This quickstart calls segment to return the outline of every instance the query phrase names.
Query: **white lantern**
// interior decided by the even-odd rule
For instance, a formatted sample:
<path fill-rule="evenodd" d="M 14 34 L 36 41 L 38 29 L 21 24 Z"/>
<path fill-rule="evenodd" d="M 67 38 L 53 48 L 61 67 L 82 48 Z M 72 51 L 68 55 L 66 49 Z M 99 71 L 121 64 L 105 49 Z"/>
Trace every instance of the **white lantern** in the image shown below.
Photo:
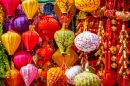
<path fill-rule="evenodd" d="M 99 40 L 100 41 L 98 36 L 95 34 L 88 31 L 84 31 L 86 32 L 80 33 L 80 34 L 76 36 L 74 43 L 76 47 L 80 50 L 85 52 L 89 52 L 95 50 L 97 47 L 98 49 L 99 44 Z"/>
<path fill-rule="evenodd" d="M 71 67 L 68 69 L 67 70 L 65 73 L 68 79 L 67 82 L 72 85 L 74 85 L 74 77 L 78 74 L 82 72 L 83 72 L 83 70 L 81 66 L 77 65 L 76 65 L 72 67 Z"/>

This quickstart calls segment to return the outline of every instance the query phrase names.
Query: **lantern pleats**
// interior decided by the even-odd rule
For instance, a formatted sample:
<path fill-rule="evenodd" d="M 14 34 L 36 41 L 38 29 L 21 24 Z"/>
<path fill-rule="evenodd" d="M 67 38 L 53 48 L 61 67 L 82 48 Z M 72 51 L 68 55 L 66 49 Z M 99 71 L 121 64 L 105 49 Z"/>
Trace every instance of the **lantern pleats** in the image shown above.
<path fill-rule="evenodd" d="M 5 48 L 9 55 L 13 55 L 18 47 L 21 41 L 21 36 L 15 32 L 11 31 L 7 31 L 9 32 L 3 34 L 1 37 L 2 44 L 3 44 Z"/>

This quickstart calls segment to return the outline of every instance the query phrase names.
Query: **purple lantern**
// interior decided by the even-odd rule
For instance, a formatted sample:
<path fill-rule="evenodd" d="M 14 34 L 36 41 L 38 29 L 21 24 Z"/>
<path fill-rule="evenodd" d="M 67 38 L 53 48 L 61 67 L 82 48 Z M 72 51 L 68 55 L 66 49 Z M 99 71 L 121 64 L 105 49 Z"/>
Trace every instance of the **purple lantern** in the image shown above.
<path fill-rule="evenodd" d="M 33 80 L 37 78 L 38 74 L 38 70 L 37 67 L 33 66 L 33 64 L 28 64 L 27 66 L 23 66 L 20 70 L 20 72 L 22 76 L 26 86 L 30 86 L 30 85 L 33 81 Z"/>
<path fill-rule="evenodd" d="M 26 16 L 25 15 L 21 15 L 17 17 L 16 17 L 13 22 L 14 30 L 22 33 L 28 30 L 29 30 L 29 24 L 30 24 Z"/>
<path fill-rule="evenodd" d="M 19 4 L 16 11 L 17 14 L 20 15 L 24 14 L 24 12 L 23 12 L 21 4 Z"/>

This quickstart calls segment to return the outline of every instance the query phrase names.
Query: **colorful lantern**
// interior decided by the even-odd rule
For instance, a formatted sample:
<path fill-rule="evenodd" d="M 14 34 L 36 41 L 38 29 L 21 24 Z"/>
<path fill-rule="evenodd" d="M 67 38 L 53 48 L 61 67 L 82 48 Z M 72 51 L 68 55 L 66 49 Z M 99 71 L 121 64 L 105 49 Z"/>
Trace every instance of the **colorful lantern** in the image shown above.
<path fill-rule="evenodd" d="M 20 70 L 20 72 L 24 81 L 26 85 L 26 86 L 30 86 L 30 85 L 33 81 L 33 80 L 37 78 L 38 74 L 38 70 L 37 67 L 36 67 L 31 64 L 27 64 L 29 65 L 23 66 Z"/>
<path fill-rule="evenodd" d="M 12 61 L 11 65 L 12 69 L 11 68 L 10 73 L 9 77 L 8 77 L 4 79 L 5 81 L 6 86 L 19 86 L 22 80 L 22 77 L 20 73 L 17 69 L 14 68 L 14 65 Z"/>
<path fill-rule="evenodd" d="M 13 22 L 14 30 L 22 33 L 28 30 L 29 30 L 29 24 L 30 24 L 26 16 L 25 15 L 21 15 L 17 17 L 16 17 Z"/>
<path fill-rule="evenodd" d="M 71 30 L 65 29 L 64 23 L 63 26 L 61 30 L 55 32 L 57 33 L 54 34 L 54 38 L 56 42 L 56 43 L 58 46 L 62 54 L 66 55 L 69 50 L 69 49 L 71 46 L 74 40 L 74 32 L 70 31 Z"/>
<path fill-rule="evenodd" d="M 85 32 L 84 32 L 80 34 L 75 37 L 75 41 L 74 42 L 76 47 L 80 50 L 85 52 L 89 52 L 95 50 L 97 47 L 98 49 L 99 43 L 99 37 L 95 34 L 88 31 L 87 31 Z"/>
<path fill-rule="evenodd" d="M 47 36 L 50 40 L 53 39 L 54 39 L 54 33 L 58 30 L 60 30 L 60 25 L 56 19 L 50 16 L 43 16 L 42 19 L 38 24 L 38 29 L 42 30 L 42 32 L 40 36 L 43 37 L 41 38 L 45 40 Z M 39 31 L 37 30 L 37 32 L 41 32 Z"/>
<path fill-rule="evenodd" d="M 81 66 L 77 65 L 76 65 L 74 66 L 73 66 L 68 69 L 67 70 L 65 73 L 68 79 L 67 80 L 67 81 L 69 84 L 74 85 L 74 79 L 76 75 L 82 72 L 83 72 L 83 70 Z"/>
<path fill-rule="evenodd" d="M 75 76 L 74 81 L 75 86 L 100 86 L 100 80 L 98 76 L 88 71 L 84 71 L 84 72 L 79 74 Z"/>
<path fill-rule="evenodd" d="M 30 30 L 34 28 L 33 27 L 33 26 L 28 27 L 31 29 L 28 31 L 24 32 L 22 35 L 22 39 L 25 46 L 27 50 L 28 51 L 32 51 L 35 46 L 38 42 L 39 41 L 39 37 L 38 33 L 33 30 Z"/>
<path fill-rule="evenodd" d="M 20 2 L 20 0 L 10 0 L 12 1 L 8 0 L 0 0 L 0 2 L 4 9 L 8 17 L 9 16 L 13 16 Z"/>
<path fill-rule="evenodd" d="M 15 67 L 19 69 L 24 66 L 28 64 L 28 62 L 29 64 L 32 58 L 32 55 L 27 52 L 23 51 L 20 51 L 14 54 L 13 60 Z"/>
<path fill-rule="evenodd" d="M 43 45 L 43 47 L 38 50 L 38 55 L 42 57 L 44 60 L 49 59 L 50 59 L 54 51 L 50 46 L 51 45 L 46 44 L 48 45 Z"/>
<path fill-rule="evenodd" d="M 67 78 L 64 72 L 58 67 L 53 67 L 55 68 L 50 68 L 47 73 L 47 86 L 65 86 L 65 84 L 67 80 Z"/>
<path fill-rule="evenodd" d="M 36 0 L 24 0 L 22 3 L 22 8 L 24 12 L 28 18 L 28 19 L 32 19 L 36 12 L 37 12 L 39 4 L 38 3 Z"/>
<path fill-rule="evenodd" d="M 9 32 L 3 34 L 1 37 L 2 44 L 3 44 L 5 48 L 9 55 L 13 55 L 18 47 L 21 41 L 21 36 L 15 32 L 11 31 L 7 31 Z"/>
<path fill-rule="evenodd" d="M 100 0 L 75 0 L 75 4 L 76 8 L 77 8 L 82 11 L 88 11 L 88 12 L 96 10 L 100 5 Z"/>
<path fill-rule="evenodd" d="M 5 12 L 3 10 L 2 6 L 0 4 L 0 21 L 2 24 L 5 20 Z"/>
<path fill-rule="evenodd" d="M 62 13 L 68 13 L 68 12 L 73 4 L 74 2 L 74 0 L 56 0 L 56 3 L 60 9 Z"/>
<path fill-rule="evenodd" d="M 66 66 L 69 67 L 73 65 L 78 59 L 78 55 L 77 54 L 74 50 L 70 48 L 65 58 L 66 62 Z M 52 55 L 52 58 L 56 64 L 57 63 L 60 67 L 62 64 L 63 60 L 62 59 L 62 55 L 59 49 Z"/>
<path fill-rule="evenodd" d="M 17 8 L 16 13 L 19 15 L 23 15 L 24 13 L 22 9 L 22 7 L 20 3 Z"/>
<path fill-rule="evenodd" d="M 55 0 L 36 0 L 40 3 L 51 2 L 55 2 Z"/>

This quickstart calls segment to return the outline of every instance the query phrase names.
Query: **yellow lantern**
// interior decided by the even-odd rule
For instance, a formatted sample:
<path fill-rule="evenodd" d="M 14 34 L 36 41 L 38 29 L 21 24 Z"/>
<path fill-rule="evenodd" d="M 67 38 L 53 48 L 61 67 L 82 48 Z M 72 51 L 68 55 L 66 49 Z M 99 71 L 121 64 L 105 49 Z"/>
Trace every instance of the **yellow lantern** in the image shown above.
<path fill-rule="evenodd" d="M 1 37 L 2 44 L 3 44 L 9 55 L 13 55 L 18 47 L 21 41 L 21 36 L 17 33 L 12 31 L 8 31 L 8 32 L 3 34 Z"/>
<path fill-rule="evenodd" d="M 73 65 L 78 59 L 78 55 L 77 54 L 74 50 L 70 48 L 68 53 L 65 58 L 67 68 L 68 67 L 69 67 Z M 60 67 L 61 66 L 63 62 L 62 57 L 62 55 L 59 49 L 52 55 L 52 58 L 56 64 L 57 63 Z"/>
<path fill-rule="evenodd" d="M 100 0 L 75 0 L 75 5 L 79 10 L 83 11 L 87 11 L 88 12 L 96 10 L 100 5 Z"/>
<path fill-rule="evenodd" d="M 22 3 L 22 8 L 24 12 L 28 18 L 28 19 L 32 19 L 36 12 L 37 12 L 39 4 L 38 4 L 37 0 L 24 0 Z"/>
<path fill-rule="evenodd" d="M 62 13 L 68 13 L 68 12 L 73 4 L 74 0 L 56 0 L 56 3 L 60 9 Z"/>

